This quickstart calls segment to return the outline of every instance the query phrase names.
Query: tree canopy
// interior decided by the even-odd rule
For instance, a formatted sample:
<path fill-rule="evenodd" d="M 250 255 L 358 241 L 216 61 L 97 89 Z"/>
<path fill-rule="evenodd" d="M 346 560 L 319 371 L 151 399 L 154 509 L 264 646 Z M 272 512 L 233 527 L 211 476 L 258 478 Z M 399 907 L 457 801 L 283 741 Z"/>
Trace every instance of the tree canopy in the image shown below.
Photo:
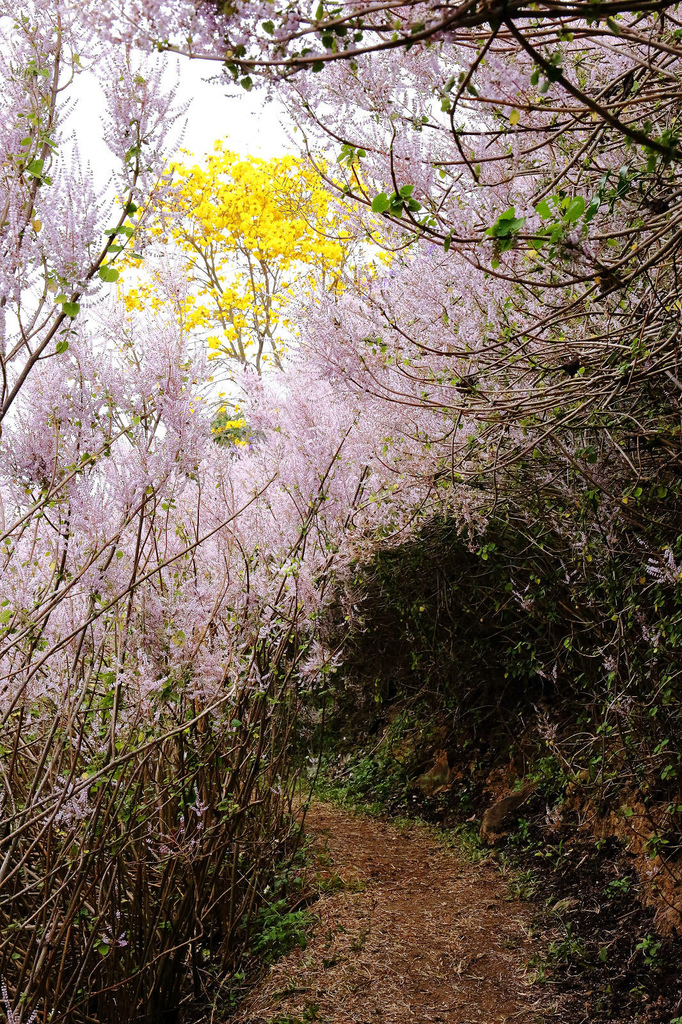
<path fill-rule="evenodd" d="M 259 374 L 269 365 L 281 368 L 283 353 L 298 331 L 290 313 L 296 302 L 304 302 L 315 282 L 331 292 L 341 290 L 343 265 L 348 257 L 350 236 L 334 198 L 310 162 L 294 156 L 266 160 L 254 157 L 241 158 L 218 141 L 204 164 L 172 162 L 170 188 L 163 191 L 163 204 L 153 212 L 156 219 L 150 233 L 167 244 L 165 259 L 182 255 L 190 286 L 179 306 L 180 320 L 188 330 L 198 332 L 206 339 L 211 359 L 233 368 L 250 366 Z M 141 309 L 154 300 L 152 281 L 126 292 L 126 306 Z"/>

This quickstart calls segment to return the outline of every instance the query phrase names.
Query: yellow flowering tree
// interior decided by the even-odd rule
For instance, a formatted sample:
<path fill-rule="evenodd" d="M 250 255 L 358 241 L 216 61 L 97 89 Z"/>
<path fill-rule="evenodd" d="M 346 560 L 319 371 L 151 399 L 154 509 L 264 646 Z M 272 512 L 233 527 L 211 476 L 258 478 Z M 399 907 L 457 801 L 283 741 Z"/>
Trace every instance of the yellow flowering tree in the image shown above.
<path fill-rule="evenodd" d="M 219 140 L 204 164 L 173 164 L 172 215 L 159 223 L 158 233 L 183 254 L 192 285 L 187 297 L 180 302 L 178 312 L 185 329 L 201 333 L 207 340 L 210 358 L 253 368 L 259 373 L 267 366 L 280 366 L 286 346 L 296 333 L 287 308 L 296 294 L 321 278 L 326 288 L 340 289 L 340 272 L 347 257 L 349 237 L 328 190 L 309 161 L 291 155 L 267 160 L 250 156 L 245 158 L 227 150 Z M 153 282 L 128 291 L 126 298 L 129 305 L 154 303 Z"/>

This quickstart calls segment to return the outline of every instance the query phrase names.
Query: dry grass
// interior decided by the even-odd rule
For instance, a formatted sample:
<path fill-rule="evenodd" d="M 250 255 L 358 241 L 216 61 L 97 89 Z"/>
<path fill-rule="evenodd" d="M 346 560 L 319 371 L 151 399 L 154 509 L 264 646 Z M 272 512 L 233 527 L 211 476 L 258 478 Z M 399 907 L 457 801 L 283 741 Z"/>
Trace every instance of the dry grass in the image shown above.
<path fill-rule="evenodd" d="M 277 962 L 239 1015 L 239 1024 L 318 1021 L 328 1024 L 429 1024 L 439 1022 L 494 1024 L 512 1020 L 522 1024 L 538 1021 L 538 1008 L 532 1001 L 525 968 L 533 947 L 524 918 L 523 904 L 508 900 L 504 882 L 490 865 L 470 865 L 439 845 L 434 835 L 419 827 L 399 831 L 388 823 L 351 815 L 326 805 L 315 805 L 308 814 L 308 828 L 316 840 L 318 888 L 329 889 L 314 906 L 318 920 L 307 949 L 299 949 Z"/>

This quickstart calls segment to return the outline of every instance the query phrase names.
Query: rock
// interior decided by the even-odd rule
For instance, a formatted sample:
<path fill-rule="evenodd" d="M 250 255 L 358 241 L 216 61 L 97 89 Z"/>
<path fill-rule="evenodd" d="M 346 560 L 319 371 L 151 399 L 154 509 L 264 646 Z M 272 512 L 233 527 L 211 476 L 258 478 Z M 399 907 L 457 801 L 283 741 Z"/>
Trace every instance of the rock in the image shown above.
<path fill-rule="evenodd" d="M 447 751 L 441 751 L 438 756 L 436 762 L 430 770 L 418 777 L 415 784 L 427 797 L 431 797 L 447 790 L 452 785 L 453 775 L 448 763 Z"/>
<path fill-rule="evenodd" d="M 518 791 L 500 799 L 485 811 L 480 830 L 481 837 L 489 843 L 494 841 L 496 836 L 501 832 L 503 822 L 507 816 L 518 809 L 535 790 L 538 784 L 535 780 L 528 783 Z"/>

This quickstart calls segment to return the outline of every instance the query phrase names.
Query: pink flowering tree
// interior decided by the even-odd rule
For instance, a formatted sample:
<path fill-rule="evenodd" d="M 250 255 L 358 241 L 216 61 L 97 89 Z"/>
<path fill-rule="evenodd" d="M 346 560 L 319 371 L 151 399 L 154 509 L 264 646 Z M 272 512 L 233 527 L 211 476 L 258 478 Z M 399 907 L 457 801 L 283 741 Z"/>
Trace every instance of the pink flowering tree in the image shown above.
<path fill-rule="evenodd" d="M 426 405 L 476 420 L 485 438 L 468 467 L 469 435 L 459 422 L 451 452 L 451 473 L 479 473 L 484 462 L 496 477 L 541 451 L 593 467 L 592 457 L 630 477 L 632 465 L 609 441 L 616 420 L 628 431 L 640 386 L 655 379 L 666 394 L 665 420 L 672 427 L 677 402 L 675 305 L 678 216 L 675 201 L 680 151 L 678 139 L 680 24 L 673 4 L 576 4 L 564 9 L 541 5 L 530 14 L 520 3 L 475 10 L 471 5 L 375 4 L 319 5 L 313 13 L 296 6 L 245 4 L 226 14 L 214 3 L 133 6 L 122 2 L 102 17 L 111 36 L 218 61 L 248 90 L 260 75 L 287 101 L 314 153 L 324 148 L 336 171 L 325 176 L 357 206 L 358 230 L 396 254 L 387 278 L 378 278 L 361 295 L 372 330 L 378 322 L 398 377 L 384 394 L 412 404 L 418 388 Z M 343 350 L 356 349 L 353 337 L 343 338 Z M 396 349 L 410 368 L 401 372 Z"/>
<path fill-rule="evenodd" d="M 152 192 L 162 190 L 166 135 L 178 112 L 152 63 L 94 40 L 78 9 L 30 2 L 3 20 L 3 91 L 0 272 L 2 441 L 0 448 L 0 714 L 3 830 L 0 863 L 0 974 L 7 984 L 6 1011 L 16 1021 L 32 1020 L 38 1011 L 56 1020 L 159 1018 L 181 998 L 189 971 L 198 1003 L 205 1006 L 247 939 L 267 874 L 287 851 L 292 824 L 283 810 L 291 779 L 284 761 L 296 712 L 291 699 L 293 667 L 306 655 L 306 640 L 294 641 L 302 606 L 294 563 L 320 507 L 325 472 L 290 470 L 291 484 L 278 484 L 277 461 L 254 456 L 245 467 L 211 440 L 206 355 L 179 327 L 173 306 L 184 297 L 185 277 L 164 279 L 166 315 L 127 314 L 115 293 L 119 253 L 144 255 L 144 225 L 139 214 Z M 70 84 L 85 65 L 100 78 L 107 98 L 105 138 L 119 163 L 111 201 L 97 191 L 64 127 Z M 297 486 L 306 488 L 299 502 L 283 497 Z M 337 439 L 316 460 L 335 459 Z"/>

